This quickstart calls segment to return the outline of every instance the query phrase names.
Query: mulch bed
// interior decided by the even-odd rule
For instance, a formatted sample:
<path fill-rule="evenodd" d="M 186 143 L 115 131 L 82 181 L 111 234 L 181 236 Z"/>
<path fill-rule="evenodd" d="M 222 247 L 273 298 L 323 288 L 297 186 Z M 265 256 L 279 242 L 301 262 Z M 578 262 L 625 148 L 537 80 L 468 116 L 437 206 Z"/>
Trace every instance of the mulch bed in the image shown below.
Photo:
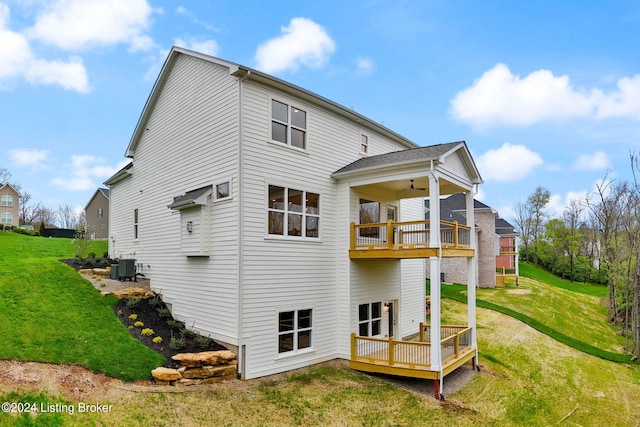
<path fill-rule="evenodd" d="M 227 348 L 208 338 L 186 330 L 183 322 L 175 322 L 163 301 L 157 296 L 150 299 L 137 299 L 135 303 L 128 299 L 120 299 L 114 307 L 114 313 L 129 331 L 131 335 L 152 350 L 162 355 L 166 360 L 164 367 L 177 368 L 178 364 L 172 361 L 171 356 L 181 353 L 191 353 L 207 351 L 227 350 Z M 86 263 L 80 262 L 75 259 L 61 259 L 60 261 L 72 267 L 77 270 L 87 267 Z M 179 348 L 172 344 L 172 339 L 184 341 L 184 345 Z M 149 328 L 153 330 L 153 335 L 147 336 L 141 333 L 144 328 Z M 133 326 L 136 321 L 142 321 L 145 326 L 139 327 Z M 153 342 L 154 337 L 161 337 L 162 341 L 158 343 Z M 133 313 L 138 317 L 134 320 L 130 318 Z"/>
<path fill-rule="evenodd" d="M 173 328 L 169 327 L 174 320 L 170 315 L 162 317 L 161 312 L 168 313 L 166 306 L 157 296 L 151 299 L 138 299 L 135 305 L 128 299 L 119 300 L 114 307 L 114 312 L 124 326 L 128 328 L 131 335 L 143 344 L 168 359 L 164 366 L 174 368 L 178 366 L 170 357 L 176 354 L 207 351 L 226 350 L 226 348 L 213 340 L 194 333 L 185 332 L 183 322 L 176 322 L 180 325 L 173 324 Z M 184 346 L 180 348 L 171 348 L 172 339 L 177 340 L 184 339 Z M 154 333 L 151 337 L 140 334 L 144 328 L 151 328 Z M 133 326 L 136 321 L 140 321 L 145 324 L 141 327 Z M 153 337 L 161 337 L 162 341 L 158 343 L 153 342 Z M 135 320 L 129 318 L 133 314 L 138 315 Z"/>

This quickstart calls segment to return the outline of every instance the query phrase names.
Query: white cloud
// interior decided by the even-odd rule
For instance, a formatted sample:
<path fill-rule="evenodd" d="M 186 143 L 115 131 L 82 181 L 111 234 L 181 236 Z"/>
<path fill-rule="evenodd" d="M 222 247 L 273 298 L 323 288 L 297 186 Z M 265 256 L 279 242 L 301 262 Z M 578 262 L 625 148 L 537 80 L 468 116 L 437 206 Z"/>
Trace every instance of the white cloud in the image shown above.
<path fill-rule="evenodd" d="M 450 115 L 456 120 L 480 128 L 485 128 L 502 125 L 513 126 L 526 126 L 545 121 L 559 121 L 580 118 L 604 119 L 620 117 L 640 120 L 640 74 L 618 80 L 616 90 L 607 92 L 599 88 L 577 89 L 573 87 L 568 75 L 556 76 L 550 71 L 542 69 L 535 71 L 524 77 L 513 74 L 505 64 L 498 64 L 474 81 L 473 85 L 457 93 L 450 103 Z"/>
<path fill-rule="evenodd" d="M 536 167 L 540 166 L 544 163 L 540 155 L 523 145 L 513 145 L 509 143 L 504 143 L 500 148 L 489 150 L 477 158 L 476 162 L 482 178 L 486 181 L 515 181 L 523 178 L 529 175 Z"/>
<path fill-rule="evenodd" d="M 38 14 L 35 24 L 28 32 L 29 36 L 44 43 L 68 50 L 77 50 L 96 45 L 102 46 L 123 43 L 128 44 L 133 48 L 148 48 L 150 44 L 150 38 L 144 34 L 150 25 L 150 19 L 153 9 L 146 0 L 56 0 L 46 7 Z"/>
<path fill-rule="evenodd" d="M 50 155 L 50 151 L 45 149 L 35 149 L 31 150 L 23 149 L 14 149 L 9 151 L 9 157 L 12 163 L 19 167 L 24 167 L 29 166 L 36 170 L 46 168 L 45 162 Z"/>
<path fill-rule="evenodd" d="M 209 40 L 198 40 L 194 38 L 190 38 L 189 40 L 184 40 L 178 38 L 174 40 L 174 45 L 206 54 L 213 56 L 217 56 L 219 49 L 219 47 L 216 41 L 211 39 Z M 168 51 L 164 51 L 166 52 L 165 58 Z"/>
<path fill-rule="evenodd" d="M 368 75 L 372 73 L 375 67 L 375 65 L 373 61 L 367 58 L 358 58 L 356 61 L 357 73 L 363 75 Z"/>
<path fill-rule="evenodd" d="M 322 66 L 329 60 L 329 56 L 335 51 L 335 44 L 324 28 L 310 19 L 297 17 L 291 20 L 289 26 L 281 28 L 281 35 L 271 39 L 259 45 L 255 54 L 256 68 L 269 73 L 274 73 L 289 70 L 295 71 L 301 66 L 312 68 L 318 68 Z"/>
<path fill-rule="evenodd" d="M 24 35 L 7 29 L 9 23 L 10 13 L 9 7 L 0 3 L 0 87 L 9 87 L 11 82 L 22 78 L 31 84 L 59 85 L 66 89 L 76 91 L 80 93 L 88 93 L 90 89 L 86 70 L 81 59 L 77 57 L 71 57 L 67 61 L 55 60 L 51 61 L 36 57 L 31 50 L 28 40 Z"/>
<path fill-rule="evenodd" d="M 106 159 L 91 155 L 72 155 L 70 164 L 65 165 L 64 169 L 72 172 L 68 175 L 56 177 L 52 180 L 53 184 L 66 190 L 75 191 L 84 191 L 96 188 L 107 178 L 126 165 L 129 161 L 124 161 L 113 167 L 106 164 Z"/>
<path fill-rule="evenodd" d="M 571 85 L 568 76 L 554 76 L 551 71 L 543 70 L 535 71 L 523 78 L 512 73 L 506 65 L 498 64 L 493 68 L 486 72 L 469 87 L 459 92 L 450 103 L 450 113 L 456 120 L 480 127 L 488 127 L 498 125 L 526 126 L 544 120 L 559 120 L 576 117 L 585 117 L 592 113 L 595 93 L 588 93 L 574 89 Z"/>
<path fill-rule="evenodd" d="M 605 96 L 598 108 L 597 118 L 624 117 L 629 117 L 640 120 L 640 73 L 630 78 L 626 77 L 619 80 L 617 84 L 618 90 Z"/>
<path fill-rule="evenodd" d="M 575 170 L 586 171 L 595 171 L 602 170 L 606 169 L 611 166 L 611 163 L 606 152 L 600 151 L 590 154 L 586 154 L 582 155 L 575 160 L 571 168 Z"/>

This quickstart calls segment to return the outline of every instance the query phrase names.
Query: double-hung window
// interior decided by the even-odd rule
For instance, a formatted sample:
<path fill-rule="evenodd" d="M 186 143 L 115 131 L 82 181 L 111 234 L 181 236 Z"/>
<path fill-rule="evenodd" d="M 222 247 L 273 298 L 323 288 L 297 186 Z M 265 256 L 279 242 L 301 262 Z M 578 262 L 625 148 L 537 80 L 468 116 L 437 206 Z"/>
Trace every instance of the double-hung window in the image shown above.
<path fill-rule="evenodd" d="M 381 334 L 382 308 L 382 302 L 375 302 L 373 303 L 359 304 L 359 336 L 376 336 Z"/>
<path fill-rule="evenodd" d="M 13 205 L 13 197 L 10 195 L 2 195 L 0 203 L 1 206 L 6 207 L 12 207 Z"/>
<path fill-rule="evenodd" d="M 271 140 L 302 149 L 306 149 L 307 115 L 305 111 L 296 106 L 281 102 L 276 100 L 272 100 L 271 109 L 272 118 L 271 127 Z"/>
<path fill-rule="evenodd" d="M 312 309 L 287 311 L 278 313 L 278 353 L 288 353 L 297 351 L 307 349 L 312 347 Z"/>
<path fill-rule="evenodd" d="M 268 234 L 294 237 L 319 238 L 319 222 L 320 218 L 319 203 L 319 194 L 295 189 L 270 185 L 269 187 L 268 212 Z"/>
<path fill-rule="evenodd" d="M 2 212 L 0 222 L 4 224 L 11 224 L 13 221 L 12 213 L 8 212 Z"/>

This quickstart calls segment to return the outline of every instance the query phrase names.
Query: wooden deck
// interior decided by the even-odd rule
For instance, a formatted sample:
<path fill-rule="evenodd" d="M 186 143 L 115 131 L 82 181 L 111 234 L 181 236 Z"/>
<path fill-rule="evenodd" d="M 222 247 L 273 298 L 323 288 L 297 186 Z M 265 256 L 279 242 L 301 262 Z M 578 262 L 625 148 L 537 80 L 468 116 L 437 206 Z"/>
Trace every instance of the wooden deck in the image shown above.
<path fill-rule="evenodd" d="M 438 380 L 469 361 L 475 360 L 476 350 L 471 344 L 471 334 L 472 328 L 465 326 L 441 326 L 441 342 L 442 372 L 431 369 L 430 351 L 431 349 L 429 325 L 421 324 L 419 341 L 402 341 L 391 338 L 386 339 L 357 336 L 354 332 L 351 336 L 351 354 L 350 367 L 360 371 L 381 373 L 400 376 Z"/>
<path fill-rule="evenodd" d="M 383 223 L 351 224 L 350 243 L 350 249 L 349 254 L 351 259 L 393 259 L 426 258 L 440 255 L 440 248 L 430 246 L 430 232 L 428 220 L 401 222 L 389 221 Z M 470 228 L 456 222 L 440 221 L 441 256 L 446 257 L 470 257 L 474 255 L 474 251 L 470 246 Z"/>

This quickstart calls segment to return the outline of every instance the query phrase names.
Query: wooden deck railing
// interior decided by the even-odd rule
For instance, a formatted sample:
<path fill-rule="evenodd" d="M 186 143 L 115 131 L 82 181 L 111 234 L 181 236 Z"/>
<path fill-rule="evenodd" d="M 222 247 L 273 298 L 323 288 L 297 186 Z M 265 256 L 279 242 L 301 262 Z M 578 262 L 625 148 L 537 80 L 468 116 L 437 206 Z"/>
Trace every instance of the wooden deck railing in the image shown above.
<path fill-rule="evenodd" d="M 353 361 L 377 364 L 383 364 L 389 366 L 404 366 L 412 368 L 419 368 L 428 369 L 431 365 L 430 353 L 431 345 L 429 341 L 430 335 L 430 325 L 420 323 L 419 341 L 402 341 L 391 338 L 376 338 L 359 336 L 354 333 L 351 334 L 351 357 Z M 463 326 L 441 326 L 441 351 L 443 363 L 450 360 L 454 360 L 460 356 L 461 351 L 471 346 L 471 327 Z"/>
<path fill-rule="evenodd" d="M 430 247 L 430 232 L 428 220 L 397 222 L 390 220 L 384 223 L 351 224 L 351 250 L 362 249 L 370 250 L 379 249 L 417 249 Z M 454 248 L 470 248 L 470 227 L 461 225 L 456 222 L 440 221 L 440 239 L 443 247 Z"/>

